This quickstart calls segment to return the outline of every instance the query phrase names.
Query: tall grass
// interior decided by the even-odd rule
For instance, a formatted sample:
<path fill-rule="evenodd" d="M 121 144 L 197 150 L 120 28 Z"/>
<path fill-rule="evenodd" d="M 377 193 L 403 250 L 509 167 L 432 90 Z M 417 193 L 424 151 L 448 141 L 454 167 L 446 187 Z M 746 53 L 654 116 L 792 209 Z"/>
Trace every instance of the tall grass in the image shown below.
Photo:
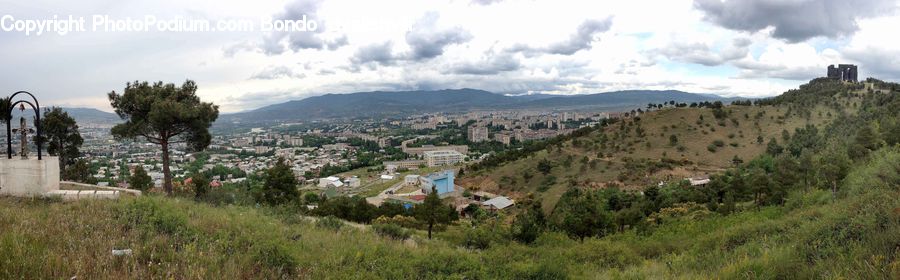
<path fill-rule="evenodd" d="M 900 171 L 900 152 L 889 148 L 866 164 L 856 167 L 844 182 L 836 199 L 828 191 L 806 190 L 790 194 L 787 205 L 749 209 L 732 215 L 668 221 L 647 230 L 632 230 L 580 243 L 554 231 L 543 234 L 530 246 L 503 239 L 502 227 L 492 231 L 489 246 L 465 246 L 467 230 L 456 225 L 429 241 L 421 231 L 412 231 L 409 239 L 352 227 L 318 226 L 309 220 L 269 209 L 244 206 L 216 206 L 191 200 L 150 196 L 109 201 L 88 201 L 66 202 L 37 199 L 0 198 L 0 279 L 54 279 L 76 276 L 81 279 L 166 278 L 203 279 L 301 278 L 314 279 L 552 279 L 577 278 L 624 279 L 879 279 L 900 278 Z M 133 249 L 132 256 L 112 256 L 112 249 Z"/>

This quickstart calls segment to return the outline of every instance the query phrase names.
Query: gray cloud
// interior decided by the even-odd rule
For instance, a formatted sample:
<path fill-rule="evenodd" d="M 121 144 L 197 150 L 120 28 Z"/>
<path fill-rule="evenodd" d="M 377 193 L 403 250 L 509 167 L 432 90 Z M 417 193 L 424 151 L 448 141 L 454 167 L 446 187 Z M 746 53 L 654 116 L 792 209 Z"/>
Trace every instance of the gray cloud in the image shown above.
<path fill-rule="evenodd" d="M 732 61 L 746 57 L 749 52 L 749 47 L 752 42 L 746 38 L 738 38 L 733 41 L 731 45 L 717 52 L 711 49 L 707 44 L 701 43 L 686 43 L 676 42 L 662 49 L 655 50 L 650 52 L 651 56 L 661 55 L 671 60 L 708 66 L 717 66 Z"/>
<path fill-rule="evenodd" d="M 393 46 L 392 42 L 388 41 L 387 42 L 360 47 L 350 59 L 353 64 L 359 65 L 372 64 L 372 63 L 382 65 L 393 65 L 399 58 L 392 52 Z"/>
<path fill-rule="evenodd" d="M 306 16 L 307 20 L 314 20 L 317 24 L 317 28 L 315 31 L 295 32 L 273 32 L 263 37 L 262 41 L 257 47 L 259 50 L 268 55 L 278 55 L 288 51 L 299 51 L 304 49 L 325 50 L 335 50 L 350 43 L 346 35 L 342 35 L 335 38 L 328 37 L 325 33 L 327 29 L 327 24 L 326 20 L 318 16 L 318 11 L 322 3 L 322 0 L 299 0 L 288 4 L 283 12 L 274 16 L 274 20 L 299 20 Z M 226 50 L 226 56 L 230 55 Z M 231 52 L 232 57 L 234 52 Z"/>
<path fill-rule="evenodd" d="M 307 76 L 304 74 L 295 72 L 290 68 L 286 66 L 270 66 L 257 73 L 252 75 L 249 79 L 268 80 L 286 78 L 293 78 L 297 79 L 304 78 Z"/>
<path fill-rule="evenodd" d="M 532 55 L 544 53 L 549 54 L 571 55 L 581 50 L 590 50 L 595 39 L 595 35 L 601 33 L 608 31 L 611 27 L 612 23 L 612 17 L 601 20 L 587 20 L 578 26 L 576 33 L 572 34 L 568 40 L 551 44 L 545 47 L 533 47 L 523 44 L 518 44 L 506 50 L 510 52 L 522 52 L 528 55 Z"/>
<path fill-rule="evenodd" d="M 705 14 L 705 20 L 709 21 L 728 29 L 752 32 L 756 32 L 770 27 L 774 28 L 772 36 L 791 42 L 800 42 L 818 36 L 833 38 L 850 35 L 858 31 L 857 19 L 882 15 L 896 10 L 896 2 L 883 0 L 852 1 L 838 0 L 773 1 L 733 0 L 724 2 L 720 0 L 694 0 L 694 6 Z"/>
<path fill-rule="evenodd" d="M 407 43 L 412 49 L 411 53 L 407 55 L 408 59 L 415 61 L 429 59 L 442 55 L 445 47 L 454 44 L 459 44 L 467 42 L 472 39 L 472 35 L 467 31 L 459 27 L 455 27 L 446 29 L 440 29 L 436 27 L 436 23 L 439 17 L 439 14 L 432 12 L 427 14 L 415 24 L 405 37 Z"/>
<path fill-rule="evenodd" d="M 867 77 L 872 77 L 884 80 L 896 80 L 900 79 L 900 51 L 883 48 L 872 47 L 861 49 L 852 49 L 844 51 L 844 56 L 851 60 L 858 62 L 861 72 L 865 71 Z M 862 72 L 859 77 L 864 77 Z"/>
<path fill-rule="evenodd" d="M 489 53 L 481 60 L 477 62 L 465 62 L 452 65 L 449 69 L 442 71 L 442 73 L 466 74 L 473 75 L 492 75 L 504 72 L 512 71 L 520 69 L 522 66 L 519 60 L 512 55 L 507 53 L 497 54 Z"/>
<path fill-rule="evenodd" d="M 735 78 L 746 79 L 769 78 L 773 78 L 789 80 L 804 81 L 810 80 L 817 77 L 823 76 L 825 71 L 825 66 L 818 67 L 814 66 L 790 67 L 785 65 L 764 63 L 752 60 L 741 60 L 731 63 L 742 70 Z"/>
<path fill-rule="evenodd" d="M 415 24 L 406 34 L 405 39 L 411 50 L 405 53 L 393 53 L 393 43 L 389 41 L 383 43 L 367 45 L 359 48 L 349 60 L 354 64 L 346 68 L 353 72 L 357 72 L 361 66 L 369 67 L 394 65 L 401 61 L 410 61 L 415 62 L 429 60 L 442 55 L 447 46 L 464 43 L 472 39 L 472 35 L 467 31 L 458 27 L 443 29 L 437 27 L 436 22 L 439 17 L 437 13 L 432 12 L 427 14 Z"/>

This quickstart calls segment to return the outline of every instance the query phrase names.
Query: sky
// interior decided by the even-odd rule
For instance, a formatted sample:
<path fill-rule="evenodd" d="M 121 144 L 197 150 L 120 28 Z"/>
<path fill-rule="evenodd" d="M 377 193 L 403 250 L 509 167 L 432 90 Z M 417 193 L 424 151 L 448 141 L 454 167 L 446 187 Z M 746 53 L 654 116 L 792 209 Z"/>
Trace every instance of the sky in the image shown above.
<path fill-rule="evenodd" d="M 261 1 L 120 1 L 110 0 L 54 1 L 39 0 L 21 1 L 0 0 L 0 65 L 0 90 L 11 93 L 22 89 L 36 94 L 42 104 L 70 107 L 89 107 L 111 112 L 107 92 L 121 92 L 128 81 L 157 81 L 180 84 L 189 79 L 197 81 L 200 99 L 218 104 L 221 112 L 236 112 L 315 95 L 383 90 L 428 90 L 454 88 L 476 88 L 504 94 L 584 94 L 633 89 L 670 89 L 727 96 L 761 97 L 776 95 L 825 74 L 827 65 L 842 63 L 859 64 L 859 76 L 900 81 L 900 38 L 896 37 L 900 19 L 898 1 L 774 0 L 745 1 L 733 0 L 600 1 L 530 0 L 367 1 L 317 0 Z M 116 23 L 95 25 L 97 18 L 123 22 L 130 18 L 138 22 L 207 22 L 213 30 L 168 30 L 166 25 L 149 24 L 145 29 L 115 30 Z M 41 34 L 25 33 L 25 22 L 44 22 L 56 19 L 85 18 L 84 30 L 64 32 L 61 24 Z M 305 17 L 308 23 L 293 30 L 268 30 L 266 25 L 282 22 L 297 23 Z M 244 30 L 222 30 L 229 25 L 243 24 Z"/>

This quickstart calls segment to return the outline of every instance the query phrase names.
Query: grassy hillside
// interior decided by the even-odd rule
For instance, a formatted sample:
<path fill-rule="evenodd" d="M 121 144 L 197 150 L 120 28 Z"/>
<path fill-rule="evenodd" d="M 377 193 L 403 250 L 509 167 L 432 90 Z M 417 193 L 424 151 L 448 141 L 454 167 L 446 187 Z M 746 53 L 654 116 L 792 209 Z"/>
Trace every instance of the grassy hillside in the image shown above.
<path fill-rule="evenodd" d="M 235 279 L 292 277 L 318 279 L 400 279 L 404 278 L 507 279 L 616 278 L 639 279 L 702 279 L 717 278 L 792 279 L 835 278 L 880 279 L 900 276 L 900 155 L 897 148 L 883 153 L 851 172 L 837 200 L 828 191 L 808 190 L 794 193 L 789 203 L 722 216 L 715 213 L 699 211 L 671 215 L 663 224 L 641 231 L 628 231 L 581 243 L 556 232 L 542 235 L 532 246 L 498 239 L 486 250 L 470 250 L 459 245 L 466 228 L 456 226 L 428 241 L 420 231 L 405 242 L 379 236 L 370 230 L 346 227 L 336 230 L 316 225 L 296 215 L 246 207 L 216 207 L 192 201 L 157 197 L 126 198 L 119 201 L 80 201 L 71 203 L 43 200 L 0 198 L 0 278 L 49 278 L 112 279 L 135 278 Z M 110 249 L 133 248 L 133 256 L 112 257 Z"/>
<path fill-rule="evenodd" d="M 869 94 L 864 90 L 837 85 L 833 91 L 823 94 L 832 101 L 809 104 L 795 103 L 761 106 L 738 105 L 724 106 L 719 110 L 711 108 L 668 108 L 647 112 L 636 117 L 624 119 L 580 137 L 565 141 L 522 159 L 506 163 L 496 168 L 488 168 L 469 175 L 461 182 L 466 188 L 483 190 L 508 194 L 516 198 L 523 198 L 533 195 L 540 197 L 548 213 L 565 190 L 579 186 L 596 188 L 613 185 L 623 189 L 639 189 L 662 182 L 679 181 L 689 177 L 706 176 L 720 172 L 735 165 L 735 160 L 748 161 L 764 153 L 771 139 L 783 144 L 799 129 L 811 126 L 820 130 L 839 117 L 853 114 L 863 97 L 844 95 L 848 92 L 862 95 Z M 539 173 L 538 164 L 543 160 L 549 161 L 554 167 L 548 174 Z"/>

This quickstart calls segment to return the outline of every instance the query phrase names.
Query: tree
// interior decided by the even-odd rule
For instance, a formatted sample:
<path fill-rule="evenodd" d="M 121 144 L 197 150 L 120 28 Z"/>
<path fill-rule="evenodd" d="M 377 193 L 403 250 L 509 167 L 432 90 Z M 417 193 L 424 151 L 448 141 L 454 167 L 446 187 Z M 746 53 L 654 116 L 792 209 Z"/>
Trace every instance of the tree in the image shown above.
<path fill-rule="evenodd" d="M 203 173 L 199 172 L 191 176 L 191 184 L 195 193 L 195 198 L 199 199 L 204 196 L 208 193 L 209 189 L 210 180 Z"/>
<path fill-rule="evenodd" d="M 669 138 L 669 144 L 670 146 L 674 146 L 678 144 L 678 139 L 676 135 L 672 134 Z"/>
<path fill-rule="evenodd" d="M 538 171 L 542 173 L 544 175 L 546 175 L 550 173 L 552 169 L 552 163 L 548 160 L 546 159 L 542 159 L 542 160 L 538 162 L 537 167 Z"/>
<path fill-rule="evenodd" d="M 258 202 L 265 203 L 271 205 L 275 205 L 293 201 L 299 198 L 299 193 L 296 188 L 297 184 L 297 180 L 294 176 L 290 166 L 280 157 L 273 167 L 266 170 L 263 179 L 263 183 L 255 190 L 254 194 Z"/>
<path fill-rule="evenodd" d="M 546 225 L 546 220 L 542 210 L 540 201 L 534 201 L 527 210 L 517 215 L 510 228 L 511 236 L 517 241 L 525 244 L 529 244 L 535 241 L 543 231 Z"/>
<path fill-rule="evenodd" d="M 136 166 L 133 173 L 129 178 L 128 181 L 131 188 L 140 190 L 144 192 L 148 191 L 152 186 L 152 179 L 147 173 L 142 166 Z"/>
<path fill-rule="evenodd" d="M 84 160 L 78 160 L 73 164 L 67 167 L 63 172 L 64 177 L 72 181 L 90 184 L 96 184 L 96 179 L 92 175 L 91 169 L 89 164 Z"/>
<path fill-rule="evenodd" d="M 76 160 L 80 155 L 79 149 L 83 143 L 83 139 L 80 134 L 75 120 L 59 107 L 54 107 L 45 110 L 41 121 L 42 137 L 41 141 L 47 144 L 47 150 L 50 155 L 59 157 L 59 162 L 60 170 L 65 170 L 67 165 L 74 164 Z"/>
<path fill-rule="evenodd" d="M 833 147 L 827 150 L 819 157 L 818 162 L 819 168 L 818 172 L 823 179 L 831 186 L 832 194 L 835 195 L 837 191 L 837 185 L 848 173 L 851 162 L 847 154 L 844 150 L 837 147 Z"/>
<path fill-rule="evenodd" d="M 196 94 L 197 86 L 192 80 L 186 80 L 180 88 L 171 84 L 141 82 L 127 83 L 123 93 L 119 94 L 114 91 L 109 93 L 108 97 L 117 115 L 126 121 L 113 127 L 111 133 L 117 139 L 129 139 L 142 138 L 151 143 L 160 145 L 162 152 L 162 159 L 164 179 L 164 188 L 168 195 L 172 193 L 172 178 L 170 170 L 170 145 L 178 143 L 186 143 L 193 151 L 199 151 L 204 149 L 210 144 L 211 136 L 208 129 L 218 116 L 218 106 L 205 102 L 201 102 Z"/>
<path fill-rule="evenodd" d="M 574 199 L 563 219 L 561 227 L 570 237 L 579 239 L 582 243 L 584 238 L 594 236 L 600 237 L 606 234 L 612 226 L 612 219 L 609 212 L 605 210 L 603 206 L 596 194 L 588 193 L 580 195 Z"/>
<path fill-rule="evenodd" d="M 416 205 L 413 209 L 413 211 L 415 218 L 428 225 L 428 238 L 431 239 L 434 225 L 437 224 L 447 224 L 458 218 L 455 209 L 442 203 L 438 195 L 435 187 L 432 187 L 432 191 L 427 195 L 423 203 Z"/>
<path fill-rule="evenodd" d="M 777 140 L 775 138 L 771 138 L 767 145 L 766 152 L 771 155 L 777 155 L 781 154 L 784 150 L 784 148 L 778 144 Z"/>

